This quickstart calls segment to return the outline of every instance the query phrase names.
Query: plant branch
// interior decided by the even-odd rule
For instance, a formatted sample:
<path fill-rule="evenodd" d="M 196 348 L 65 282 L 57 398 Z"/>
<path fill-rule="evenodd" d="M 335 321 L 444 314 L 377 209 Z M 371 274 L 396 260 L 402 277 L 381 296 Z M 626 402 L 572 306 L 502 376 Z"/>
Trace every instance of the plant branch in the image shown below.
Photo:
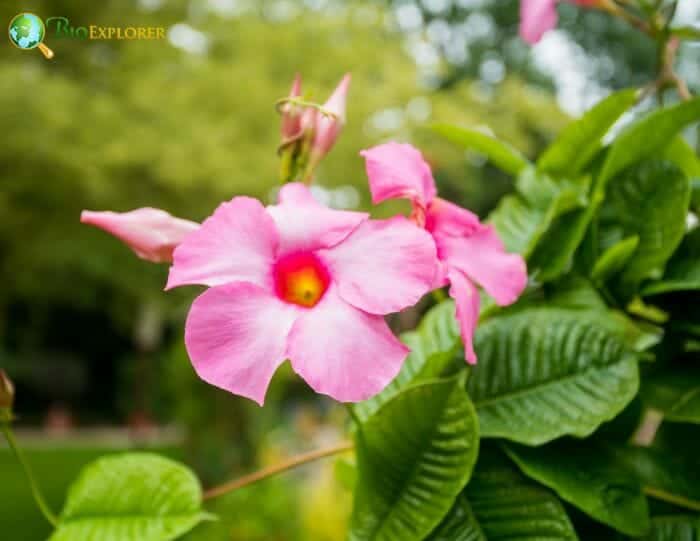
<path fill-rule="evenodd" d="M 700 502 L 694 501 L 681 496 L 676 495 L 654 487 L 645 486 L 642 491 L 648 496 L 681 507 L 696 511 L 700 511 Z"/>
<path fill-rule="evenodd" d="M 320 449 L 292 457 L 282 462 L 230 481 L 218 486 L 209 489 L 205 492 L 203 497 L 205 500 L 212 499 L 260 481 L 310 462 L 323 458 L 349 451 L 354 447 L 353 442 L 345 441 L 330 447 Z"/>
<path fill-rule="evenodd" d="M 16 441 L 9 423 L 0 422 L 0 426 L 10 448 L 20 464 L 29 482 L 32 494 L 37 506 L 43 515 L 50 524 L 55 527 L 58 521 L 56 515 L 54 514 L 45 500 L 38 484 L 32 472 L 30 467 Z"/>

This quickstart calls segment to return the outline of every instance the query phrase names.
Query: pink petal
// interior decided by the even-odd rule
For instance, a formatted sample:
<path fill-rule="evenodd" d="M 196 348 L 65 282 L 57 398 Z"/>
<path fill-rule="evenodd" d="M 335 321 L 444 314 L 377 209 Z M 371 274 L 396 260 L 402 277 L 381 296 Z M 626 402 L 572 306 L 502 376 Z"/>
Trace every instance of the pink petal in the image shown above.
<path fill-rule="evenodd" d="M 483 227 L 477 215 L 468 210 L 458 206 L 450 202 L 440 198 L 435 198 L 428 207 L 425 226 L 433 235 L 466 236 L 472 235 Z"/>
<path fill-rule="evenodd" d="M 271 269 L 279 241 L 279 237 L 273 221 L 259 201 L 248 197 L 236 197 L 229 202 L 221 204 L 211 216 L 174 251 L 174 262 L 171 268 L 166 289 L 188 284 L 198 284 L 212 286 L 238 281 L 246 281 L 261 285 L 271 284 Z"/>
<path fill-rule="evenodd" d="M 328 265 L 339 294 L 345 301 L 364 311 L 380 315 L 399 311 L 414 304 L 431 289 L 438 265 L 435 244 L 430 234 L 403 217 L 398 216 L 388 220 L 370 220 L 363 223 L 341 243 L 328 250 L 320 251 L 319 255 Z"/>
<path fill-rule="evenodd" d="M 435 183 L 429 166 L 418 149 L 408 144 L 389 142 L 360 152 L 365 159 L 368 178 L 373 203 L 379 203 L 388 199 L 397 198 L 407 198 L 420 208 L 424 210 L 436 195 Z"/>
<path fill-rule="evenodd" d="M 151 208 L 141 208 L 129 212 L 117 213 L 108 211 L 98 212 L 86 210 L 81 213 L 81 222 L 95 226 L 104 230 L 118 238 L 128 245 L 140 258 L 154 262 L 161 262 L 172 261 L 172 253 L 176 246 L 182 241 L 184 237 L 198 228 L 200 224 L 190 221 L 174 217 L 162 210 Z"/>
<path fill-rule="evenodd" d="M 449 267 L 457 268 L 484 288 L 496 301 L 500 305 L 508 305 L 513 303 L 523 291 L 527 283 L 527 272 L 525 262 L 521 256 L 505 252 L 504 247 L 492 226 L 482 226 L 481 230 L 469 237 L 435 236 L 439 257 L 447 262 Z"/>
<path fill-rule="evenodd" d="M 281 125 L 281 134 L 283 143 L 294 139 L 300 135 L 302 126 L 301 122 L 303 110 L 298 106 L 286 102 L 281 109 L 282 116 Z M 296 98 L 301 96 L 301 77 L 298 72 L 295 76 L 288 98 Z"/>
<path fill-rule="evenodd" d="M 185 326 L 185 343 L 196 372 L 204 381 L 238 395 L 247 397 L 262 405 L 268 385 L 275 371 L 284 360 L 288 334 L 301 309 L 281 301 L 271 293 L 256 285 L 244 282 L 238 282 L 208 289 L 193 302 Z"/>
<path fill-rule="evenodd" d="M 545 32 L 556 27 L 558 17 L 556 9 L 557 0 L 521 0 L 520 5 L 520 35 L 523 40 L 530 44 L 534 44 L 538 42 Z"/>
<path fill-rule="evenodd" d="M 279 204 L 266 207 L 276 224 L 280 237 L 280 254 L 284 254 L 297 251 L 309 251 L 321 248 L 329 248 L 339 243 L 369 217 L 367 213 L 334 210 L 322 205 L 315 200 L 308 187 L 300 183 L 290 183 L 283 186 L 279 194 Z"/>
<path fill-rule="evenodd" d="M 471 364 L 476 364 L 477 358 L 473 348 L 473 336 L 479 317 L 480 296 L 478 292 L 473 284 L 466 276 L 456 269 L 451 269 L 448 274 L 451 285 L 449 291 L 450 296 L 456 301 L 456 317 L 458 321 L 461 335 L 463 341 L 466 361 Z"/>
<path fill-rule="evenodd" d="M 398 373 L 409 350 L 397 340 L 382 317 L 368 314 L 349 305 L 338 296 L 337 291 L 331 288 L 317 305 L 303 314 L 294 324 L 290 332 L 287 353 L 294 369 L 316 392 L 326 394 L 341 402 L 356 402 L 369 398 L 382 390 Z"/>
<path fill-rule="evenodd" d="M 312 161 L 317 161 L 323 156 L 329 152 L 336 140 L 346 121 L 346 106 L 347 96 L 351 79 L 351 75 L 348 72 L 342 79 L 332 94 L 323 106 L 324 109 L 334 114 L 335 117 L 326 116 L 317 111 L 315 118 L 314 139 L 312 143 Z"/>

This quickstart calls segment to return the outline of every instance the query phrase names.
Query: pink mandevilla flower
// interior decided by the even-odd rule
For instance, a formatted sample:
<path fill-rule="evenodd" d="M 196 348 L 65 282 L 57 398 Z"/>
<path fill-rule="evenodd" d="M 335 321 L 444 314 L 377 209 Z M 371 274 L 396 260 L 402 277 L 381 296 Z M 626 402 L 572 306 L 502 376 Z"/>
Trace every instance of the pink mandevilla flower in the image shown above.
<path fill-rule="evenodd" d="M 162 210 L 151 208 L 141 208 L 129 212 L 119 213 L 108 211 L 100 212 L 84 210 L 81 214 L 81 222 L 95 226 L 108 232 L 121 240 L 131 248 L 140 258 L 154 262 L 172 262 L 172 254 L 176 246 L 181 242 L 184 237 L 200 226 L 194 222 L 174 217 Z"/>
<path fill-rule="evenodd" d="M 377 203 L 392 198 L 405 198 L 411 200 L 413 207 L 412 220 L 431 234 L 437 249 L 439 267 L 433 287 L 441 287 L 450 283 L 449 295 L 456 301 L 456 314 L 465 348 L 465 358 L 470 363 L 476 363 L 477 358 L 473 348 L 473 335 L 479 316 L 480 298 L 473 281 L 479 284 L 501 305 L 508 305 L 516 300 L 526 286 L 527 276 L 525 262 L 519 255 L 506 253 L 503 245 L 492 226 L 482 224 L 475 214 L 438 197 L 434 180 L 430 168 L 418 150 L 410 145 L 391 142 L 361 152 L 366 161 L 366 167 L 373 202 Z"/>
<path fill-rule="evenodd" d="M 332 210 L 317 203 L 306 186 L 293 182 L 280 190 L 279 204 L 265 208 L 255 198 L 237 197 L 223 204 L 176 248 L 166 289 L 187 284 L 210 286 L 193 303 L 186 322 L 185 344 L 198 376 L 211 384 L 262 403 L 272 375 L 285 359 L 289 359 L 294 370 L 317 392 L 327 394 L 340 401 L 361 401 L 381 391 L 397 374 L 409 350 L 391 333 L 383 316 L 414 304 L 431 288 L 438 263 L 435 244 L 429 235 L 401 216 L 382 221 L 370 220 L 366 213 Z"/>
<path fill-rule="evenodd" d="M 522 39 L 528 43 L 533 44 L 537 43 L 542 37 L 544 33 L 556 27 L 558 18 L 556 7 L 559 0 L 521 0 L 520 5 L 520 35 Z M 600 3 L 602 0 L 568 0 L 582 6 L 594 6 Z"/>

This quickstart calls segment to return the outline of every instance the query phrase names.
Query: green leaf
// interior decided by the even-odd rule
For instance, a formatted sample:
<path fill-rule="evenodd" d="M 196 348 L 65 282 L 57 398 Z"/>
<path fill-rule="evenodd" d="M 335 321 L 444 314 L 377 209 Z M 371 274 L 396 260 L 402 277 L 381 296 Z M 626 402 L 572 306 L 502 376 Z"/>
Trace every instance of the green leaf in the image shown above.
<path fill-rule="evenodd" d="M 632 473 L 618 467 L 603 449 L 591 443 L 569 440 L 562 440 L 537 448 L 531 448 L 510 444 L 505 447 L 507 453 L 514 461 L 523 473 L 555 491 L 560 497 L 580 509 L 591 517 L 618 530 L 632 536 L 642 536 L 649 530 L 649 513 L 646 499 L 642 492 L 640 484 Z"/>
<path fill-rule="evenodd" d="M 369 399 L 351 406 L 357 418 L 364 422 L 381 406 L 403 389 L 411 384 L 444 376 L 451 366 L 464 366 L 463 358 L 458 365 L 454 362 L 462 345 L 455 315 L 455 306 L 453 300 L 445 300 L 427 312 L 416 330 L 402 335 L 401 339 L 411 350 L 398 375 L 383 391 Z"/>
<path fill-rule="evenodd" d="M 684 26 L 682 27 L 675 27 L 670 29 L 670 31 L 673 35 L 685 40 L 700 40 L 700 28 L 692 26 Z"/>
<path fill-rule="evenodd" d="M 474 515 L 473 511 L 465 494 L 463 492 L 457 499 L 446 517 L 436 529 L 425 541 L 488 541 L 477 519 Z"/>
<path fill-rule="evenodd" d="M 552 225 L 556 218 L 570 211 L 583 207 L 587 204 L 586 194 L 589 186 L 584 182 L 557 182 L 529 167 L 521 173 L 516 184 L 517 193 L 504 197 L 498 206 L 489 216 L 488 221 L 493 224 L 508 251 L 519 253 L 528 258 L 540 240 Z"/>
<path fill-rule="evenodd" d="M 499 454 L 487 449 L 481 455 L 471 480 L 462 494 L 457 500 L 447 517 L 428 539 L 428 541 L 565 541 L 578 539 L 571 523 L 560 501 L 547 489 L 525 478 Z"/>
<path fill-rule="evenodd" d="M 589 310 L 606 310 L 608 307 L 598 292 L 588 279 L 573 273 L 571 273 L 555 282 L 547 284 L 546 291 L 545 305 L 552 307 Z"/>
<path fill-rule="evenodd" d="M 358 482 L 351 524 L 350 539 L 359 541 L 390 540 L 406 541 L 421 540 L 442 520 L 469 479 L 477 457 L 479 440 L 477 418 L 472 404 L 463 389 L 463 377 L 458 377 L 415 385 L 403 391 L 384 404 L 377 412 L 358 428 L 357 441 Z"/>
<path fill-rule="evenodd" d="M 478 327 L 475 341 L 479 362 L 472 370 L 466 387 L 479 413 L 481 432 L 484 437 L 500 437 L 531 445 L 539 445 L 565 435 L 588 436 L 602 423 L 615 417 L 636 394 L 638 387 L 638 369 L 636 356 L 627 342 L 628 329 L 624 322 L 599 311 L 571 310 L 551 308 L 531 308 L 490 319 Z"/>
<path fill-rule="evenodd" d="M 700 177 L 700 160 L 695 151 L 685 140 L 682 136 L 676 136 L 665 149 L 662 155 L 663 159 L 667 160 L 677 165 L 684 173 L 689 178 L 696 178 Z"/>
<path fill-rule="evenodd" d="M 583 240 L 587 229 L 597 209 L 597 204 L 590 204 L 588 208 L 569 212 L 557 218 L 538 243 L 528 262 L 528 267 L 541 283 L 550 281 L 560 276 L 570 268 L 574 254 Z"/>
<path fill-rule="evenodd" d="M 680 422 L 700 424 L 700 370 L 696 368 L 683 368 L 679 367 L 653 373 L 648 379 L 643 381 L 641 392 L 646 405 L 662 412 L 666 421 Z"/>
<path fill-rule="evenodd" d="M 627 167 L 654 154 L 667 146 L 684 127 L 700 119 L 700 97 L 671 107 L 661 109 L 650 114 L 633 124 L 620 134 L 611 145 L 599 178 L 600 188 L 604 188 L 607 182 Z"/>
<path fill-rule="evenodd" d="M 700 214 L 700 178 L 696 178 L 691 180 L 691 208 L 696 214 Z"/>
<path fill-rule="evenodd" d="M 601 147 L 601 139 L 625 111 L 636 102 L 637 91 L 633 89 L 627 89 L 612 94 L 597 104 L 579 119 L 571 123 L 554 142 L 547 149 L 539 159 L 537 163 L 539 169 L 554 175 L 574 177 L 582 171 Z"/>
<path fill-rule="evenodd" d="M 696 516 L 672 515 L 674 516 L 667 516 L 655 517 L 652 521 L 652 526 L 649 534 L 638 541 L 697 541 L 700 537 L 700 517 Z"/>
<path fill-rule="evenodd" d="M 634 253 L 639 243 L 639 236 L 633 235 L 611 246 L 597 259 L 592 270 L 591 278 L 598 283 L 603 283 L 621 271 Z"/>
<path fill-rule="evenodd" d="M 639 245 L 628 261 L 618 280 L 623 296 L 630 297 L 641 281 L 647 278 L 661 275 L 665 264 L 682 240 L 689 203 L 690 188 L 688 180 L 679 168 L 668 162 L 648 161 L 626 170 L 611 183 L 608 196 L 601 211 L 601 228 L 608 239 L 612 239 L 617 235 L 622 237 L 639 236 Z"/>
<path fill-rule="evenodd" d="M 517 150 L 510 145 L 482 131 L 445 124 L 435 124 L 431 128 L 437 133 L 453 143 L 467 149 L 472 149 L 484 155 L 498 167 L 508 174 L 516 175 L 529 164 L 528 160 Z"/>
<path fill-rule="evenodd" d="M 700 511 L 700 457 L 692 449 L 688 451 L 688 443 L 684 441 L 682 445 L 670 451 L 663 452 L 657 449 L 626 446 L 611 449 L 620 467 L 634 473 L 642 484 L 647 495 L 676 505 L 683 508 Z M 685 440 L 692 439 L 691 435 L 686 432 Z"/>
<path fill-rule="evenodd" d="M 200 484 L 192 472 L 184 466 L 171 460 L 150 453 L 129 453 L 101 458 L 85 467 L 78 478 L 69 489 L 68 496 L 57 527 L 49 541 L 166 541 L 175 539 L 193 528 L 209 516 L 202 511 L 202 496 Z"/>
<path fill-rule="evenodd" d="M 669 261 L 664 275 L 661 280 L 647 284 L 642 290 L 643 295 L 648 296 L 679 291 L 700 291 L 700 228 L 697 228 L 686 236 L 681 244 Z"/>

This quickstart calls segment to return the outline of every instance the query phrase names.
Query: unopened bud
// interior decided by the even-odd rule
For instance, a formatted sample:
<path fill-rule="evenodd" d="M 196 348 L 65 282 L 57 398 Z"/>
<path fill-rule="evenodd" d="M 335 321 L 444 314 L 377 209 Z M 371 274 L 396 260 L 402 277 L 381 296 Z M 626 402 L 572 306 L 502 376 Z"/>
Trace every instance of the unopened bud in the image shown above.
<path fill-rule="evenodd" d="M 293 103 L 288 102 L 283 104 L 280 110 L 282 115 L 281 129 L 282 145 L 297 138 L 302 133 L 302 108 Z M 299 74 L 296 74 L 292 87 L 290 91 L 289 98 L 296 98 L 301 96 L 301 78 Z"/>
<path fill-rule="evenodd" d="M 316 154 L 319 159 L 326 155 L 330 151 L 345 123 L 346 117 L 346 104 L 348 91 L 351 78 L 350 74 L 346 74 L 340 82 L 328 100 L 322 107 L 331 115 L 319 114 L 316 115 L 316 119 L 313 143 L 312 144 L 312 154 Z"/>
<path fill-rule="evenodd" d="M 6 374 L 4 370 L 0 370 L 0 410 L 6 410 L 11 411 L 14 401 L 14 396 L 15 392 L 13 383 Z"/>

